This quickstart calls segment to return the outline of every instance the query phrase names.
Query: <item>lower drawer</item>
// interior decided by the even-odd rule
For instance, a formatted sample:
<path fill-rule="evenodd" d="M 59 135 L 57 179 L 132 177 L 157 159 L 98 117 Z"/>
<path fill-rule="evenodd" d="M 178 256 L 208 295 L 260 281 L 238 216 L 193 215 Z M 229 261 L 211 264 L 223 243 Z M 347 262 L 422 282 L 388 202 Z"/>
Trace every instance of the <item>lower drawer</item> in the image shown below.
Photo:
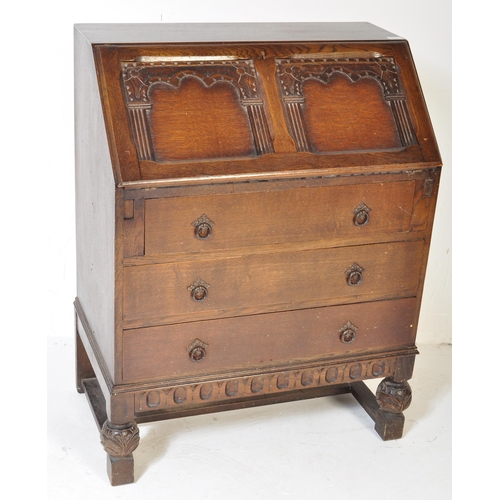
<path fill-rule="evenodd" d="M 230 371 L 265 367 L 269 369 L 293 362 L 324 359 L 399 348 L 413 345 L 415 338 L 414 322 L 416 303 L 416 298 L 400 299 L 293 311 L 128 330 L 123 331 L 123 378 L 127 382 L 216 374 Z"/>

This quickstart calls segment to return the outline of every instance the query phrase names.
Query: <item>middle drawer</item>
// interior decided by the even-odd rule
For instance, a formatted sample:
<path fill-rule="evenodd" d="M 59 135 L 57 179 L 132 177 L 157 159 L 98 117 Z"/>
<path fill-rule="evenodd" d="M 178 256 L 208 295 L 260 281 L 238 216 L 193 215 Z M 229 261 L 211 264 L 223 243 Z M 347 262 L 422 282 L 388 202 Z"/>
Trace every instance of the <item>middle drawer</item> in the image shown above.
<path fill-rule="evenodd" d="M 283 252 L 256 254 L 224 259 L 200 260 L 124 267 L 123 319 L 125 328 L 193 321 L 205 319 L 320 306 L 387 298 L 407 297 L 416 293 L 419 283 L 423 250 L 423 240 L 314 250 L 298 252 Z"/>

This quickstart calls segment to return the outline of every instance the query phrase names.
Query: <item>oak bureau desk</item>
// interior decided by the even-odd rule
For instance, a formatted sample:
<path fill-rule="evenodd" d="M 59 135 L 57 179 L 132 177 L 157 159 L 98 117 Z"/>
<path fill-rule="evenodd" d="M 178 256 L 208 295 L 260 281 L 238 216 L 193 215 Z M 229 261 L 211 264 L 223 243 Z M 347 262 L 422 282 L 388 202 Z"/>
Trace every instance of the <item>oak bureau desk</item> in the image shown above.
<path fill-rule="evenodd" d="M 77 388 L 88 395 L 108 458 L 108 471 L 112 485 L 134 482 L 132 453 L 138 445 L 140 422 L 351 392 L 370 415 L 382 440 L 402 437 L 404 412 L 411 400 L 410 380 L 417 351 L 415 341 L 440 174 L 441 160 L 407 40 L 367 23 L 297 23 L 289 24 L 227 24 L 75 25 L 76 202 L 77 236 L 76 359 Z M 362 381 L 373 378 L 383 379 L 374 395 Z"/>

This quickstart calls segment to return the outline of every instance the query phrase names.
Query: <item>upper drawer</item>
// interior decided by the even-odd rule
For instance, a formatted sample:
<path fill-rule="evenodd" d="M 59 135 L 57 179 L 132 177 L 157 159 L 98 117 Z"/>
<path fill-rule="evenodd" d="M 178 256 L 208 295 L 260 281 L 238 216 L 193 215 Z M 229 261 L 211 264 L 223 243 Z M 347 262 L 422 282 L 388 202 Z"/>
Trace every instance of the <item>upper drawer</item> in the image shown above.
<path fill-rule="evenodd" d="M 145 255 L 185 252 L 210 252 L 216 250 L 288 243 L 301 243 L 320 240 L 338 241 L 363 237 L 379 238 L 389 233 L 404 232 L 410 229 L 415 182 L 411 181 L 304 188 L 297 189 L 203 196 L 180 197 L 145 200 Z"/>
<path fill-rule="evenodd" d="M 415 295 L 418 289 L 421 270 L 424 244 L 423 240 L 322 249 L 294 252 L 255 253 L 237 257 L 124 267 L 123 286 L 123 315 L 126 328 L 158 324 L 175 323 L 284 310 Z"/>

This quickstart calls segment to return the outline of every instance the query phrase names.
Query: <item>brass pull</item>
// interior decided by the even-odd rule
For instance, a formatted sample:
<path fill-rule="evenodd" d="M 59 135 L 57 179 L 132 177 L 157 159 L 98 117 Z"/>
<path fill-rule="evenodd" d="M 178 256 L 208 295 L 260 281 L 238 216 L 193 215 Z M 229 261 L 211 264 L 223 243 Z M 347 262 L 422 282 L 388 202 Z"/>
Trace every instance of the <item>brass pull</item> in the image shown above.
<path fill-rule="evenodd" d="M 370 221 L 370 217 L 369 212 L 372 210 L 365 203 L 361 202 L 352 212 L 354 214 L 353 221 L 354 225 L 360 227 L 365 226 Z"/>
<path fill-rule="evenodd" d="M 199 361 L 203 360 L 206 355 L 206 350 L 209 345 L 205 343 L 198 339 L 197 339 L 187 347 L 187 349 L 189 356 L 192 361 Z"/>
<path fill-rule="evenodd" d="M 340 335 L 340 340 L 344 343 L 349 344 L 347 343 L 351 343 L 355 340 L 356 336 L 357 327 L 350 322 L 349 321 L 339 329 Z"/>
<path fill-rule="evenodd" d="M 195 227 L 194 231 L 195 235 L 198 239 L 206 239 L 210 237 L 212 233 L 212 227 L 216 224 L 208 218 L 204 213 L 203 215 L 196 220 L 190 224 Z"/>
<path fill-rule="evenodd" d="M 347 276 L 346 282 L 350 286 L 357 286 L 362 283 L 363 277 L 363 271 L 365 270 L 356 263 L 354 263 L 344 272 Z"/>
<path fill-rule="evenodd" d="M 208 289 L 210 285 L 199 278 L 197 278 L 195 282 L 187 288 L 191 292 L 191 296 L 194 301 L 199 302 L 205 300 L 208 295 Z"/>

